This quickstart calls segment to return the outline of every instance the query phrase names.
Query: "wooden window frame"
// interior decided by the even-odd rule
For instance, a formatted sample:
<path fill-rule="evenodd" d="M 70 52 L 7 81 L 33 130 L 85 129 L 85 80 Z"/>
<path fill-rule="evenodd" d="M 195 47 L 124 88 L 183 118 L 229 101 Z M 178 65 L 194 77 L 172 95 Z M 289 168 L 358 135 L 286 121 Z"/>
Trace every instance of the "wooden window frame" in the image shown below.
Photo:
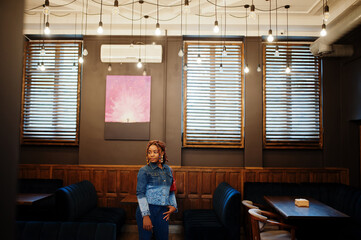
<path fill-rule="evenodd" d="M 79 140 L 80 108 L 80 95 L 81 79 L 81 75 L 82 63 L 77 62 L 78 66 L 77 73 L 77 85 L 76 98 L 77 96 L 76 105 L 76 121 L 74 122 L 76 126 L 75 129 L 75 136 L 74 140 L 61 140 L 51 139 L 27 138 L 24 135 L 24 117 L 26 93 L 26 82 L 27 75 L 26 71 L 27 67 L 27 57 L 29 45 L 42 43 L 47 44 L 78 44 L 78 49 L 77 56 L 81 56 L 82 46 L 82 41 L 64 41 L 51 40 L 47 41 L 30 41 L 25 43 L 24 46 L 23 71 L 22 93 L 21 110 L 20 140 L 21 145 L 58 145 L 79 146 Z M 59 64 L 58 61 L 55 61 L 55 66 Z"/>
<path fill-rule="evenodd" d="M 267 141 L 266 136 L 266 75 L 266 49 L 267 45 L 277 45 L 274 43 L 263 43 L 263 148 L 266 149 L 323 149 L 323 123 L 322 90 L 321 67 L 321 62 L 320 58 L 315 58 L 319 62 L 318 73 L 318 78 L 319 92 L 318 90 L 319 98 L 319 140 L 316 142 L 308 141 L 310 142 L 304 141 L 298 141 L 300 142 L 295 141 L 291 142 L 292 141 Z M 289 43 L 288 45 L 291 49 L 292 46 L 309 46 L 309 43 Z M 276 43 L 280 46 L 282 45 L 287 47 L 286 43 Z M 291 75 L 292 73 L 292 66 L 291 68 Z"/>
<path fill-rule="evenodd" d="M 222 143 L 213 141 L 196 141 L 192 142 L 187 140 L 187 130 L 186 132 L 187 126 L 187 71 L 183 69 L 183 126 L 182 133 L 183 147 L 186 148 L 244 148 L 244 87 L 244 43 L 240 41 L 235 42 L 229 41 L 224 42 L 214 41 L 185 41 L 184 54 L 185 57 L 183 58 L 184 64 L 187 64 L 188 45 L 223 45 L 229 46 L 232 45 L 236 45 L 240 46 L 240 61 L 241 65 L 240 67 L 241 85 L 240 83 L 241 89 L 241 97 L 240 99 L 241 103 L 240 116 L 241 120 L 240 127 L 240 139 L 237 144 L 233 143 Z"/>

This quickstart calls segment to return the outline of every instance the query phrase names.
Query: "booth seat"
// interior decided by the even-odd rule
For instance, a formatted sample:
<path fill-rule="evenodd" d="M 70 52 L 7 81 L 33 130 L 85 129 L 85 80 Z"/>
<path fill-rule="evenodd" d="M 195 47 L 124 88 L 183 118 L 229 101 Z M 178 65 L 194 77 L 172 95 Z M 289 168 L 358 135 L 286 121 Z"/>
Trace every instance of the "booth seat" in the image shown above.
<path fill-rule="evenodd" d="M 121 208 L 99 207 L 97 205 L 97 200 L 98 198 L 96 190 L 93 184 L 89 181 L 85 180 L 68 186 L 63 187 L 57 190 L 55 195 L 56 197 L 56 205 L 57 213 L 59 220 L 63 221 L 84 222 L 107 223 L 112 223 L 116 224 L 117 233 L 119 234 L 123 225 L 124 225 L 126 219 L 126 215 L 125 210 Z"/>

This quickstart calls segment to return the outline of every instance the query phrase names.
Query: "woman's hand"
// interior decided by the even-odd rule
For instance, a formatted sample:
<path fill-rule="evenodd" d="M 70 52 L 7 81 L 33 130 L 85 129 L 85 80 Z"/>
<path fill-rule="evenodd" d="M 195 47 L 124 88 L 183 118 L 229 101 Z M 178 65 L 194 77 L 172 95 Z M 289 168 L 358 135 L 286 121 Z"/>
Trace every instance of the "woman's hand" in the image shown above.
<path fill-rule="evenodd" d="M 166 219 L 164 220 L 168 221 L 171 214 L 176 211 L 176 208 L 173 206 L 168 206 L 169 211 L 168 209 L 168 211 L 163 213 L 163 215 L 165 215 L 163 219 Z"/>
<path fill-rule="evenodd" d="M 147 215 L 143 217 L 143 229 L 148 230 L 146 231 L 151 231 L 153 227 L 151 220 L 149 216 L 150 215 Z"/>

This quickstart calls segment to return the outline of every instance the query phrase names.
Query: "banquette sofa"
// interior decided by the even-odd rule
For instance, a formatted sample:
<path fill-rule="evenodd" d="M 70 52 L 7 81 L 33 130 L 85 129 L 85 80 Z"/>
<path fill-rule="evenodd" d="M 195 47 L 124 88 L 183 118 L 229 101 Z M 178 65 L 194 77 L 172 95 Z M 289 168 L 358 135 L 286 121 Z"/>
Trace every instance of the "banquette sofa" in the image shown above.
<path fill-rule="evenodd" d="M 266 206 L 268 205 L 264 199 L 264 195 L 275 196 L 291 196 L 308 198 L 307 197 L 315 199 L 328 205 L 335 209 L 340 211 L 350 216 L 350 218 L 343 224 L 335 224 L 319 227 L 320 234 L 327 232 L 334 239 L 345 239 L 349 240 L 354 239 L 361 239 L 361 190 L 344 184 L 334 183 L 277 183 L 255 182 L 244 182 L 244 199 Z M 333 235 L 332 230 L 336 233 Z"/>
<path fill-rule="evenodd" d="M 90 181 L 85 180 L 80 182 L 63 187 L 58 189 L 55 194 L 57 215 L 60 221 L 86 222 L 101 223 L 112 223 L 116 225 L 117 233 L 118 235 L 120 233 L 121 229 L 125 222 L 126 218 L 126 214 L 124 209 L 120 208 L 102 207 L 98 207 L 97 202 L 98 198 L 96 190 L 94 186 Z"/>
<path fill-rule="evenodd" d="M 238 240 L 240 239 L 240 225 L 241 227 L 240 219 L 241 193 L 225 182 L 221 182 L 217 187 L 214 192 L 212 201 L 213 205 L 213 209 L 192 209 L 184 211 L 183 218 L 184 232 L 185 240 L 217 240 L 221 239 Z"/>

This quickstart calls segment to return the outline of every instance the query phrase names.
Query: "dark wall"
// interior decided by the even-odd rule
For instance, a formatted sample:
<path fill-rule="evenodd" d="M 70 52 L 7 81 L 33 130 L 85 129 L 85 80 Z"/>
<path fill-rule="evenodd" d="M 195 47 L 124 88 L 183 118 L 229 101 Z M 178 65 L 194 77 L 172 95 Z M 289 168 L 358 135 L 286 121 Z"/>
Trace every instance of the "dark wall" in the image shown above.
<path fill-rule="evenodd" d="M 341 96 L 340 100 L 341 104 L 340 126 L 341 136 L 341 157 L 342 166 L 346 167 L 350 169 L 350 182 L 354 185 L 361 186 L 360 179 L 360 132 L 359 127 L 361 123 L 361 46 L 360 41 L 361 35 L 361 25 L 340 40 L 340 43 L 353 45 L 354 49 L 354 54 L 352 57 L 340 59 L 340 88 Z"/>
<path fill-rule="evenodd" d="M 182 59 L 176 55 L 183 40 L 179 37 L 149 37 L 147 41 L 163 45 L 163 62 L 158 64 L 148 64 L 147 70 L 152 78 L 151 113 L 150 138 L 166 141 L 171 165 L 193 166 L 282 167 L 355 167 L 353 163 L 360 161 L 354 159 L 357 154 L 352 148 L 352 153 L 347 153 L 350 146 L 349 134 L 343 134 L 349 130 L 349 126 L 342 123 L 360 118 L 360 101 L 357 101 L 360 90 L 358 85 L 359 71 L 352 67 L 359 65 L 359 60 L 347 62 L 343 59 L 324 59 L 323 64 L 323 110 L 324 146 L 322 150 L 264 150 L 262 146 L 262 92 L 263 84 L 262 73 L 255 72 L 260 60 L 257 54 L 248 54 L 246 60 L 251 72 L 245 76 L 245 149 L 181 149 L 182 112 Z M 90 54 L 85 59 L 81 91 L 80 143 L 79 147 L 36 147 L 26 146 L 21 147 L 21 163 L 59 163 L 82 164 L 115 164 L 119 165 L 130 164 L 143 164 L 145 160 L 145 148 L 147 141 L 116 141 L 104 140 L 104 124 L 105 80 L 107 74 L 122 75 L 141 75 L 142 71 L 137 69 L 134 64 L 113 64 L 113 69 L 111 73 L 107 73 L 107 63 L 100 63 L 100 44 L 109 42 L 109 37 L 88 36 L 83 40 Z M 247 53 L 257 53 L 261 45 L 261 39 L 256 37 L 248 37 L 246 43 Z M 130 44 L 130 36 L 112 37 L 112 44 Z M 344 73 L 348 71 L 346 80 Z M 350 89 L 353 94 L 348 94 Z M 350 109 L 346 107 L 351 105 Z"/>
<path fill-rule="evenodd" d="M 23 42 L 22 32 L 23 26 L 23 18 L 24 4 L 22 0 L 17 1 L 0 1 L 0 28 L 5 35 L 0 40 L 0 49 L 2 60 L 1 59 L 0 70 L 1 75 L 0 82 L 0 106 L 1 116 L 0 121 L 1 131 L 1 140 L 0 149 L 1 153 L 0 170 L 0 187 L 1 191 L 0 210 L 1 215 L 0 220 L 0 225 L 1 239 L 15 239 L 15 200 L 17 185 L 17 166 L 19 158 L 19 133 L 20 115 L 21 89 L 22 70 Z"/>

